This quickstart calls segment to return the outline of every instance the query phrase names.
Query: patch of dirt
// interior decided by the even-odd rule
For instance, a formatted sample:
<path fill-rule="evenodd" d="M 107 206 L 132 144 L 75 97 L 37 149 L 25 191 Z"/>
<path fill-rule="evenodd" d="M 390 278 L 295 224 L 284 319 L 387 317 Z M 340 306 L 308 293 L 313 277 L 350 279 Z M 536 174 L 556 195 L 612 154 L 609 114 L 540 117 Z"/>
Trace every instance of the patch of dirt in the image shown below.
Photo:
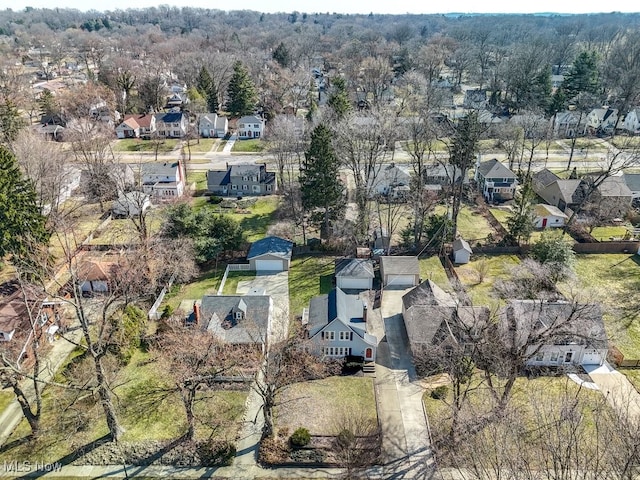
<path fill-rule="evenodd" d="M 417 382 L 422 388 L 429 389 L 434 389 L 438 387 L 443 385 L 447 385 L 451 384 L 451 380 L 448 374 L 444 373 L 446 374 L 441 374 L 435 375 L 422 379 Z"/>

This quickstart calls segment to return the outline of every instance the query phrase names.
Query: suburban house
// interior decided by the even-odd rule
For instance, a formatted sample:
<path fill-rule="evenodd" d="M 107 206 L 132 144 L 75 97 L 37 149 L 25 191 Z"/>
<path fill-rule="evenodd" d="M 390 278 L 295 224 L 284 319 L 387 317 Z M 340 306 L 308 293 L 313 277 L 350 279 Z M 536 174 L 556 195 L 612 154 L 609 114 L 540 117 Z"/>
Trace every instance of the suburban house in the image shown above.
<path fill-rule="evenodd" d="M 156 117 L 152 114 L 127 114 L 122 121 L 116 128 L 116 134 L 119 139 L 128 138 L 138 138 L 149 139 L 156 131 Z"/>
<path fill-rule="evenodd" d="M 176 199 L 183 195 L 185 187 L 185 176 L 181 162 L 166 162 L 162 163 L 158 162 L 143 163 L 141 166 L 141 182 L 144 193 L 150 195 L 153 200 L 159 200 L 159 201 Z"/>
<path fill-rule="evenodd" d="M 190 103 L 189 99 L 187 94 L 182 92 L 174 92 L 168 98 L 166 103 L 165 108 L 169 109 L 176 108 L 180 108 Z"/>
<path fill-rule="evenodd" d="M 406 165 L 398 165 L 394 163 L 390 164 L 382 165 L 375 176 L 370 180 L 369 191 L 374 195 L 394 196 L 398 195 L 398 191 L 397 187 L 410 186 L 411 176 L 410 168 Z"/>
<path fill-rule="evenodd" d="M 223 116 L 218 116 L 217 113 L 207 113 L 200 116 L 199 120 L 198 129 L 200 136 L 204 138 L 222 138 L 228 133 L 228 118 Z"/>
<path fill-rule="evenodd" d="M 464 92 L 463 107 L 468 109 L 479 110 L 485 109 L 487 102 L 487 91 L 484 89 L 469 89 Z"/>
<path fill-rule="evenodd" d="M 623 121 L 621 125 L 624 130 L 630 133 L 635 135 L 640 133 L 640 108 L 635 108 L 628 112 Z"/>
<path fill-rule="evenodd" d="M 533 207 L 534 223 L 535 228 L 541 229 L 559 227 L 563 227 L 568 219 L 569 217 L 558 208 L 556 206 L 544 204 L 538 204 Z"/>
<path fill-rule="evenodd" d="M 251 270 L 258 272 L 279 272 L 289 270 L 293 247 L 293 243 L 287 240 L 273 236 L 268 236 L 251 244 L 247 257 Z"/>
<path fill-rule="evenodd" d="M 605 179 L 592 194 L 589 199 L 590 206 L 595 208 L 605 215 L 611 218 L 620 217 L 624 217 L 631 206 L 633 198 L 632 192 L 626 184 L 624 178 L 620 176 L 613 176 Z"/>
<path fill-rule="evenodd" d="M 573 138 L 583 134 L 585 129 L 586 121 L 586 114 L 578 111 L 573 111 L 568 110 L 556 113 L 555 118 L 552 120 L 553 124 L 553 132 L 555 137 Z"/>
<path fill-rule="evenodd" d="M 193 311 L 186 321 L 186 325 L 193 325 L 207 331 L 224 343 L 234 345 L 250 345 L 255 344 L 264 346 L 267 341 L 273 314 L 273 302 L 271 297 L 267 295 L 259 295 L 250 294 L 246 295 L 204 295 L 200 302 L 194 302 Z"/>
<path fill-rule="evenodd" d="M 618 110 L 608 107 L 607 107 L 593 109 L 587 116 L 586 121 L 586 128 L 588 132 L 592 134 L 603 133 L 612 133 L 618 119 Z"/>
<path fill-rule="evenodd" d="M 637 202 L 640 198 L 640 174 L 634 174 L 626 173 L 622 176 L 625 183 L 629 189 L 631 193 L 633 202 Z"/>
<path fill-rule="evenodd" d="M 431 163 L 424 166 L 423 175 L 423 180 L 426 185 L 432 185 L 445 186 L 460 182 L 461 181 L 466 184 L 470 181 L 468 178 L 462 178 L 462 173 L 459 169 L 452 165 L 444 165 L 440 163 Z"/>
<path fill-rule="evenodd" d="M 168 113 L 160 113 L 154 114 L 156 121 L 156 129 L 158 137 L 163 138 L 182 138 L 187 134 L 188 122 L 188 118 L 186 114 L 181 112 L 170 112 Z"/>
<path fill-rule="evenodd" d="M 147 210 L 151 207 L 151 201 L 149 195 L 143 192 L 137 191 L 132 191 L 120 195 L 113 203 L 112 212 L 115 217 L 124 217 L 126 218 L 139 215 Z"/>
<path fill-rule="evenodd" d="M 418 257 L 412 256 L 380 256 L 380 271 L 383 287 L 387 288 L 392 287 L 406 288 L 418 285 L 420 281 L 420 270 Z"/>
<path fill-rule="evenodd" d="M 264 133 L 265 121 L 257 116 L 254 115 L 250 116 L 244 116 L 237 120 L 237 135 L 239 139 L 249 139 L 262 137 Z"/>
<path fill-rule="evenodd" d="M 517 184 L 517 178 L 515 174 L 496 159 L 492 159 L 478 164 L 476 167 L 475 178 L 484 197 L 489 202 L 497 202 L 511 200 L 514 196 Z"/>
<path fill-rule="evenodd" d="M 533 344 L 526 348 L 527 365 L 539 367 L 545 366 L 600 365 L 606 360 L 608 344 L 600 307 L 596 304 L 575 304 L 560 301 L 554 302 L 535 300 L 510 300 L 507 305 L 500 310 L 496 334 L 504 338 L 509 338 L 515 348 L 523 348 L 532 338 L 545 337 L 544 344 Z"/>
<path fill-rule="evenodd" d="M 335 259 L 335 279 L 337 287 L 344 290 L 350 289 L 357 290 L 369 290 L 373 288 L 373 281 L 375 276 L 373 262 L 367 259 L 353 258 Z"/>
<path fill-rule="evenodd" d="M 444 291 L 430 280 L 426 280 L 407 293 L 402 298 L 402 313 L 409 342 L 409 347 L 414 358 L 436 351 L 440 354 L 444 355 L 448 346 L 473 342 L 474 327 L 481 325 L 486 325 L 489 317 L 489 309 L 485 307 L 463 306 L 459 304 L 454 296 Z"/>
<path fill-rule="evenodd" d="M 277 181 L 275 172 L 267 171 L 266 164 L 240 164 L 228 166 L 226 170 L 209 170 L 207 173 L 207 188 L 210 193 L 216 195 L 232 195 L 236 196 L 251 195 L 269 195 L 275 193 L 277 186 Z"/>
<path fill-rule="evenodd" d="M 560 179 L 558 176 L 546 169 L 544 169 L 539 172 L 534 173 L 532 177 L 532 185 L 534 192 L 544 200 L 547 204 L 558 207 L 558 209 L 564 212 L 568 208 L 572 208 L 581 203 L 584 197 L 584 191 L 579 187 L 582 181 L 578 179 Z"/>
<path fill-rule="evenodd" d="M 369 327 L 367 321 L 367 307 L 358 295 L 349 295 L 339 288 L 335 288 L 328 294 L 317 296 L 311 299 L 309 309 L 303 313 L 303 326 L 315 352 L 326 357 L 339 358 L 353 356 L 360 357 L 367 362 L 374 362 L 376 357 L 377 338 L 369 332 Z"/>
<path fill-rule="evenodd" d="M 468 242 L 462 238 L 458 236 L 454 241 L 452 245 L 453 263 L 458 264 L 464 264 L 469 263 L 470 257 L 473 252 Z"/>
<path fill-rule="evenodd" d="M 93 261 L 87 261 L 82 264 L 78 270 L 78 279 L 80 283 L 80 289 L 84 295 L 91 295 L 97 293 L 106 293 L 110 290 L 109 283 L 110 276 L 115 264 L 111 262 Z"/>

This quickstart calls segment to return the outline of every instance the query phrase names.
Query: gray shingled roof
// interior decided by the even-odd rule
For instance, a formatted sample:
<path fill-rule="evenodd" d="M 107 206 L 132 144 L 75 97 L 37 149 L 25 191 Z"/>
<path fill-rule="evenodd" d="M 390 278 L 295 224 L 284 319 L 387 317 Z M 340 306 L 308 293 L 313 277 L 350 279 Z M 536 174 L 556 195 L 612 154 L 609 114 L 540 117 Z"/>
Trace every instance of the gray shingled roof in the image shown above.
<path fill-rule="evenodd" d="M 488 161 L 483 162 L 478 166 L 478 170 L 484 178 L 516 178 L 515 174 L 500 162 L 496 158 Z"/>
<path fill-rule="evenodd" d="M 250 164 L 239 164 L 237 165 L 232 165 L 230 168 L 231 176 L 235 176 L 254 175 L 259 176 L 260 172 L 264 167 L 264 165 Z"/>
<path fill-rule="evenodd" d="M 471 329 L 475 325 L 484 325 L 489 317 L 489 310 L 485 307 L 450 307 L 434 305 L 418 305 L 412 307 L 405 312 L 404 319 L 409 341 L 412 346 L 421 345 L 438 345 L 452 336 L 458 339 L 467 329 Z"/>
<path fill-rule="evenodd" d="M 374 274 L 373 261 L 365 259 L 344 258 L 335 260 L 335 276 L 338 277 L 367 278 L 374 278 Z"/>
<path fill-rule="evenodd" d="M 230 179 L 229 170 L 209 170 L 207 173 L 207 187 L 209 191 L 211 191 L 220 186 L 227 185 L 230 183 Z"/>
<path fill-rule="evenodd" d="M 205 295 L 201 303 L 202 327 L 223 341 L 230 344 L 263 343 L 266 338 L 269 320 L 271 297 L 262 295 L 249 295 L 241 296 L 237 295 L 227 296 Z M 245 312 L 244 319 L 235 320 L 233 313 L 239 310 Z M 229 329 L 222 324 L 232 325 Z"/>
<path fill-rule="evenodd" d="M 609 177 L 604 180 L 598 188 L 600 194 L 604 197 L 627 197 L 631 198 L 632 192 L 626 184 L 624 179 L 618 175 L 614 177 Z"/>
<path fill-rule="evenodd" d="M 382 271 L 383 271 L 385 275 L 419 275 L 420 271 L 418 258 L 414 256 L 381 256 L 380 259 Z"/>
<path fill-rule="evenodd" d="M 582 180 L 576 179 L 557 179 L 557 185 L 563 200 L 566 204 L 578 203 L 579 199 L 573 197 L 580 184 Z"/>
<path fill-rule="evenodd" d="M 502 308 L 499 314 L 500 321 L 498 325 L 501 331 L 515 342 L 515 347 L 519 348 L 525 345 L 531 335 L 545 334 L 550 337 L 546 344 L 560 344 L 574 343 L 591 346 L 593 348 L 606 348 L 608 344 L 600 307 L 598 304 L 574 304 L 567 302 L 549 302 L 534 300 L 510 300 L 508 305 Z"/>
<path fill-rule="evenodd" d="M 148 175 L 175 176 L 179 163 L 177 162 L 151 162 L 149 163 L 143 163 L 141 166 L 141 177 Z"/>
<path fill-rule="evenodd" d="M 635 192 L 640 192 L 640 174 L 631 174 L 625 173 L 623 176 L 624 180 L 630 191 Z"/>
<path fill-rule="evenodd" d="M 542 170 L 533 174 L 532 178 L 533 182 L 540 186 L 542 189 L 550 185 L 559 179 L 559 178 L 556 174 L 545 168 Z"/>
<path fill-rule="evenodd" d="M 453 251 L 465 250 L 471 253 L 473 253 L 473 252 L 468 242 L 463 239 L 463 238 L 460 237 L 455 240 L 454 241 L 452 245 Z"/>
<path fill-rule="evenodd" d="M 249 259 L 257 257 L 262 255 L 269 254 L 282 257 L 283 258 L 291 258 L 293 243 L 287 240 L 273 236 L 269 236 L 255 242 L 251 246 L 247 258 Z"/>
<path fill-rule="evenodd" d="M 413 306 L 425 306 L 429 305 L 436 306 L 441 306 L 454 307 L 457 303 L 455 298 L 451 295 L 443 290 L 432 281 L 430 280 L 426 280 L 407 293 L 402 298 L 403 304 L 406 310 L 407 309 Z"/>

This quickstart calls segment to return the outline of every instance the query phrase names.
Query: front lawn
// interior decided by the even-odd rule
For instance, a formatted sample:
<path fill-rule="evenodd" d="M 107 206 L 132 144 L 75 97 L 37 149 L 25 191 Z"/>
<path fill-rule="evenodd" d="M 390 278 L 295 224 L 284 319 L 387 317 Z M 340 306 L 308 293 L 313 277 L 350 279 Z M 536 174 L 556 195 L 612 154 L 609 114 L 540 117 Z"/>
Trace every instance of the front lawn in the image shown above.
<path fill-rule="evenodd" d="M 436 255 L 431 257 L 419 259 L 420 271 L 420 276 L 422 281 L 429 279 L 436 283 L 441 288 L 446 291 L 451 291 L 452 289 L 446 273 L 442 265 L 438 256 Z"/>
<path fill-rule="evenodd" d="M 207 191 L 207 183 L 206 172 L 201 172 L 189 171 L 187 175 L 187 180 L 189 185 L 195 183 L 196 187 L 195 196 L 201 195 Z"/>
<path fill-rule="evenodd" d="M 576 291 L 581 302 L 601 302 L 603 309 L 603 315 L 608 336 L 612 342 L 623 354 L 627 359 L 640 359 L 640 311 L 638 307 L 638 293 L 640 289 L 640 259 L 639 255 L 617 254 L 576 255 L 576 263 L 574 267 L 577 285 L 567 282 L 559 286 L 560 290 L 568 296 L 576 296 Z"/>
<path fill-rule="evenodd" d="M 231 151 L 235 153 L 257 153 L 261 152 L 265 150 L 266 146 L 265 142 L 259 139 L 251 139 L 247 140 L 239 140 L 235 141 L 232 147 Z"/>
<path fill-rule="evenodd" d="M 493 286 L 498 279 L 508 279 L 510 275 L 510 269 L 520 263 L 520 259 L 514 255 L 472 255 L 471 261 L 467 264 L 455 267 L 456 272 L 465 289 L 471 298 L 474 305 L 479 306 L 495 306 L 501 303 L 499 299 L 493 294 Z M 480 273 L 484 273 L 484 277 L 480 283 Z"/>
<path fill-rule="evenodd" d="M 177 139 L 151 140 L 133 139 L 122 139 L 115 142 L 113 147 L 114 151 L 123 152 L 148 152 L 155 153 L 157 147 L 158 149 L 158 153 L 168 153 L 174 150 L 178 144 L 179 140 Z"/>
<path fill-rule="evenodd" d="M 356 415 L 360 418 L 376 421 L 377 417 L 373 379 L 369 377 L 334 376 L 319 380 L 297 383 L 291 385 L 284 390 L 278 399 L 279 406 L 275 410 L 275 424 L 278 429 L 287 428 L 290 433 L 301 427 L 308 428 L 310 435 L 334 435 L 345 426 L 339 422 L 347 415 Z"/>
<path fill-rule="evenodd" d="M 175 439 L 186 431 L 186 417 L 178 393 L 166 390 L 172 385 L 151 354 L 136 351 L 128 364 L 117 372 L 118 380 L 114 391 L 117 413 L 125 432 L 121 442 L 124 448 L 130 450 L 130 444 L 136 443 L 142 451 L 159 450 L 161 446 L 159 442 Z M 0 460 L 24 460 L 46 462 L 56 461 L 75 452 L 94 441 L 103 438 L 108 432 L 103 412 L 98 402 L 89 395 L 85 395 L 69 407 L 73 391 L 48 386 L 43 395 L 42 433 L 36 440 L 24 441 L 30 431 L 27 422 L 23 420 L 8 441 L 7 446 L 0 454 Z M 217 439 L 233 442 L 239 427 L 247 395 L 246 391 L 213 390 L 199 393 L 196 411 L 205 421 L 196 423 L 196 439 L 206 439 L 213 435 Z M 92 448 L 87 448 L 87 453 L 91 455 Z M 105 447 L 113 449 L 113 443 Z"/>
<path fill-rule="evenodd" d="M 220 141 L 218 139 L 208 138 L 202 138 L 197 140 L 192 140 L 189 148 L 187 146 L 185 141 L 183 144 L 183 150 L 187 156 L 189 149 L 190 147 L 191 155 L 201 153 L 207 153 L 211 150 L 215 143 Z"/>
<path fill-rule="evenodd" d="M 318 295 L 328 293 L 332 287 L 332 280 L 334 272 L 334 267 L 335 257 L 331 256 L 309 256 L 294 257 L 291 262 L 289 273 L 290 311 L 292 316 L 301 315 L 303 308 L 308 307 L 311 298 Z"/>

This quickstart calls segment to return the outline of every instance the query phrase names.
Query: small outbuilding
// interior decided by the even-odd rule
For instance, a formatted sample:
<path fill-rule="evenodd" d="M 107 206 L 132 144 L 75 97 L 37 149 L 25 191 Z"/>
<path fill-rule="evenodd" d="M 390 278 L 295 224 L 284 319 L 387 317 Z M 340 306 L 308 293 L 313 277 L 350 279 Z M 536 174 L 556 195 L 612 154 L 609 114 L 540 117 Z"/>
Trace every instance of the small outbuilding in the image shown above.
<path fill-rule="evenodd" d="M 468 242 L 463 239 L 464 238 L 458 237 L 453 243 L 453 260 L 455 264 L 465 264 L 470 261 L 470 257 L 473 252 Z"/>
<path fill-rule="evenodd" d="M 407 288 L 417 286 L 420 282 L 420 270 L 418 258 L 414 256 L 380 256 L 380 271 L 383 284 L 384 287 L 400 287 Z"/>
<path fill-rule="evenodd" d="M 369 290 L 373 288 L 374 271 L 373 262 L 367 259 L 351 258 L 344 258 L 335 260 L 335 272 L 336 286 L 341 289 L 346 290 Z"/>
<path fill-rule="evenodd" d="M 257 272 L 280 272 L 289 270 L 293 247 L 293 242 L 274 236 L 269 236 L 253 243 L 250 248 L 247 258 L 250 264 L 250 268 Z"/>
<path fill-rule="evenodd" d="M 568 219 L 568 216 L 557 207 L 552 205 L 542 204 L 538 204 L 533 208 L 534 218 L 534 224 L 535 228 L 544 229 L 546 228 L 563 227 Z"/>

